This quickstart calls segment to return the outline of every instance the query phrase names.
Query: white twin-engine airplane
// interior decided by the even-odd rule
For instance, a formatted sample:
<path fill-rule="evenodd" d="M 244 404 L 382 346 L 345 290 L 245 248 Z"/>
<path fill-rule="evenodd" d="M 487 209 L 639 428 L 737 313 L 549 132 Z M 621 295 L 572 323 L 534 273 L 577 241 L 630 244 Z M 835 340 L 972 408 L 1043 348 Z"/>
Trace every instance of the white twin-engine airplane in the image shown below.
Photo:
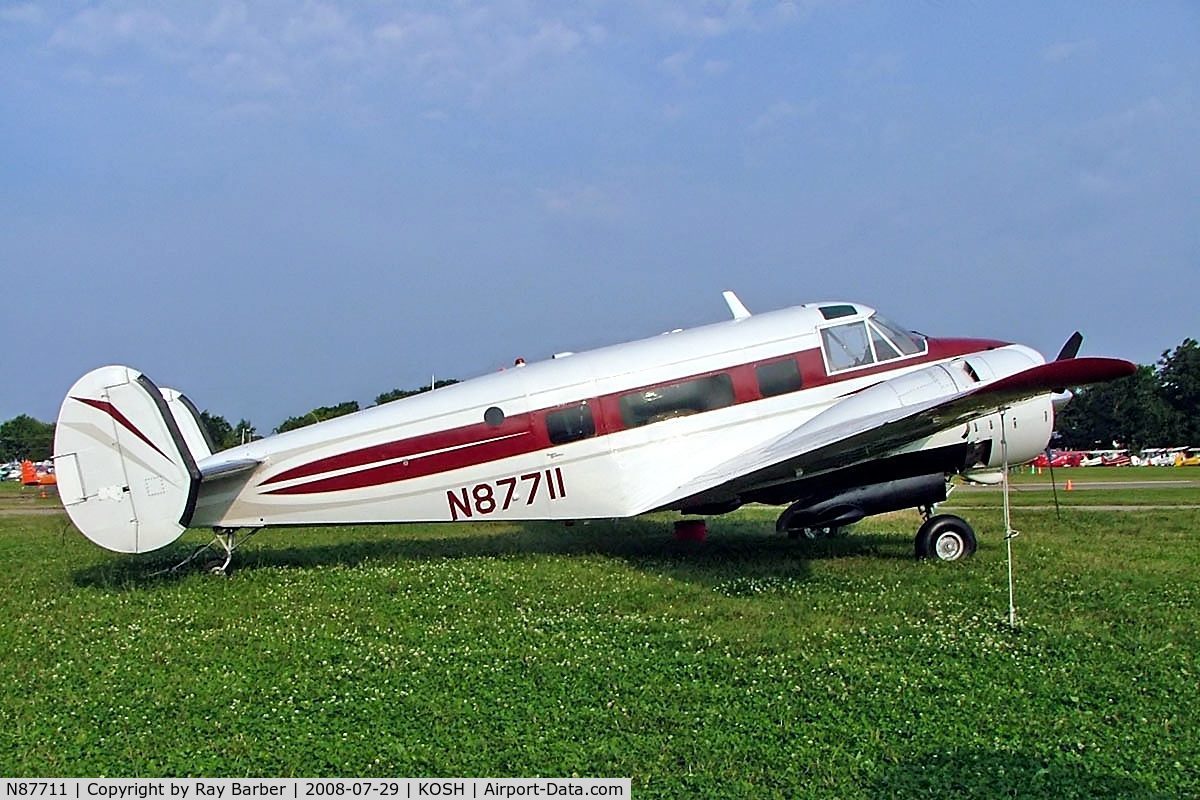
<path fill-rule="evenodd" d="M 1052 363 L 1026 346 L 990 340 L 928 337 L 902 328 L 858 303 L 810 304 L 752 316 L 732 292 L 725 293 L 733 320 L 530 363 L 215 453 L 192 403 L 176 390 L 159 388 L 134 368 L 108 365 L 88 373 L 73 385 L 59 412 L 54 455 L 59 492 L 72 521 L 91 541 L 115 552 L 142 553 L 173 543 L 189 525 L 213 527 L 228 567 L 238 531 L 291 525 L 615 518 L 668 509 L 699 515 L 727 513 L 748 502 L 785 506 L 776 527 L 793 535 L 826 533 L 878 513 L 917 506 L 927 518 L 916 534 L 916 556 L 954 560 L 972 554 L 977 543 L 971 527 L 958 516 L 932 513 L 955 473 L 984 482 L 999 482 L 1002 465 L 1025 462 L 1043 451 L 1051 434 L 1055 404 L 1066 388 L 1130 375 L 1136 367 L 1123 360 L 1075 357 L 1081 338 L 1075 334 Z"/>

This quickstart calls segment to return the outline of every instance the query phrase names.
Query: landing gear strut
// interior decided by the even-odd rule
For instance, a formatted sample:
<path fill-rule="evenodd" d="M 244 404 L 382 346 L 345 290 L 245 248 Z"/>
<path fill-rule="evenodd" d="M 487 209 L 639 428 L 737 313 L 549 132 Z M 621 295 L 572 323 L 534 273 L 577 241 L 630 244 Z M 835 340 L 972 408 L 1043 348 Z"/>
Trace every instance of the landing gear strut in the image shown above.
<path fill-rule="evenodd" d="M 825 525 L 805 525 L 798 520 L 807 517 L 809 521 L 814 521 L 812 515 L 806 514 L 807 509 L 801 502 L 792 505 L 779 516 L 776 522 L 776 531 L 787 535 L 789 539 L 797 539 L 802 538 L 813 540 L 836 537 L 842 534 L 851 522 L 861 518 L 861 514 L 855 515 L 847 513 L 835 514 L 825 519 L 834 523 Z M 837 516 L 850 521 L 838 524 Z"/>
<path fill-rule="evenodd" d="M 235 550 L 262 528 L 248 528 L 239 540 L 238 534 L 241 529 L 233 528 L 213 527 L 214 539 L 210 542 L 197 548 L 185 559 L 171 568 L 154 573 L 156 575 L 167 573 L 174 574 L 211 549 L 217 555 L 205 563 L 205 570 L 215 575 L 226 576 Z"/>
<path fill-rule="evenodd" d="M 840 526 L 820 526 L 818 527 L 809 527 L 787 528 L 786 533 L 789 539 L 797 539 L 801 537 L 812 540 L 827 538 L 832 538 L 841 535 L 844 529 Z"/>

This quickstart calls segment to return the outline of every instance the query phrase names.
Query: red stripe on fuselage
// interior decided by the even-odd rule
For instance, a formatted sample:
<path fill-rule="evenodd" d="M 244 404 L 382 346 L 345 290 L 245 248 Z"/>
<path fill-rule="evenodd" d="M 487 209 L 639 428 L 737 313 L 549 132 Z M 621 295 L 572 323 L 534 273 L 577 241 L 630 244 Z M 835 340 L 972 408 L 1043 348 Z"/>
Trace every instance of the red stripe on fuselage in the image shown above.
<path fill-rule="evenodd" d="M 454 470 L 546 449 L 551 446 L 542 421 L 548 408 L 508 417 L 499 427 L 480 423 L 353 450 L 289 469 L 263 480 L 262 486 L 343 470 L 353 471 L 290 486 L 265 490 L 265 494 L 295 495 L 337 491 L 375 486 Z M 1003 346 L 1005 342 L 977 339 L 929 339 L 928 351 L 921 355 L 827 375 L 819 348 L 695 374 L 675 377 L 639 388 L 635 387 L 598 398 L 584 398 L 597 416 L 597 436 L 625 429 L 617 412 L 619 397 L 645 389 L 678 383 L 714 374 L 731 373 L 739 390 L 737 404 L 759 400 L 757 388 L 752 393 L 744 391 L 757 364 L 778 362 L 790 357 L 798 360 L 803 382 L 802 390 Z"/>
<path fill-rule="evenodd" d="M 348 453 L 344 457 L 364 458 L 371 451 L 393 454 L 373 458 L 359 470 L 291 486 L 267 490 L 267 494 L 305 494 L 367 487 L 440 473 L 540 450 L 550 445 L 548 440 L 530 430 L 531 414 L 509 417 L 500 428 L 478 425 L 430 434 Z M 301 470 L 322 473 L 345 467 L 320 467 L 321 461 L 312 463 L 264 481 L 263 485 L 302 476 L 288 474 Z M 322 462 L 330 462 L 341 457 L 333 457 Z M 467 440 L 472 434 L 478 441 Z"/>
<path fill-rule="evenodd" d="M 512 435 L 531 433 L 530 414 L 507 417 L 498 427 L 482 423 L 433 433 L 359 449 L 311 462 L 282 472 L 263 481 L 262 485 L 271 484 L 341 470 L 372 465 L 384 461 L 413 458 L 412 467 L 429 463 L 457 463 L 465 458 L 471 463 L 480 463 L 476 459 L 481 452 L 480 448 L 499 438 L 508 443 L 514 438 L 525 438 Z"/>

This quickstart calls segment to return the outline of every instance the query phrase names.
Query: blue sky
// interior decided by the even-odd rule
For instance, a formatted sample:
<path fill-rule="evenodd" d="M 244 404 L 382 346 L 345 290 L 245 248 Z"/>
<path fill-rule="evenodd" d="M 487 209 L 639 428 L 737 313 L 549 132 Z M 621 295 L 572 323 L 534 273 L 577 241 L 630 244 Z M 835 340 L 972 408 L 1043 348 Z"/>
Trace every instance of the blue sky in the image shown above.
<path fill-rule="evenodd" d="M 734 288 L 753 311 L 829 299 L 859 300 L 927 334 L 1004 337 L 1053 353 L 1076 327 L 1086 333 L 1084 351 L 1144 362 L 1200 331 L 1200 10 L 1195 3 L 500 2 L 218 2 L 179 4 L 129 2 L 0 4 L 0 254 L 6 292 L 0 421 L 22 412 L 53 420 L 62 396 L 79 374 L 104 363 L 127 363 L 231 420 L 246 416 L 265 432 L 292 413 L 443 377 L 470 377 L 510 364 L 725 318 L 720 290 Z"/>

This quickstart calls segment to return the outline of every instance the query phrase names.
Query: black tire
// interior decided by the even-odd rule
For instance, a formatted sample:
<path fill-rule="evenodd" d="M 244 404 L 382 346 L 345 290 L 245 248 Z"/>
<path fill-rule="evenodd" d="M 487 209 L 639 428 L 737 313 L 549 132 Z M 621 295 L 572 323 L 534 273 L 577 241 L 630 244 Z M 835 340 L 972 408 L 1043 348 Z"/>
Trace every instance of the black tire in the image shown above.
<path fill-rule="evenodd" d="M 915 538 L 915 554 L 918 559 L 930 558 L 945 561 L 957 561 L 970 557 L 977 550 L 977 539 L 973 529 L 963 518 L 950 514 L 942 514 L 931 517 L 919 529 Z"/>
<path fill-rule="evenodd" d="M 819 527 L 804 527 L 788 528 L 784 529 L 789 539 L 796 539 L 803 538 L 809 540 L 815 540 L 833 538 L 843 535 L 846 529 L 841 526 L 821 526 Z"/>
<path fill-rule="evenodd" d="M 826 539 L 838 537 L 845 531 L 841 526 L 822 526 L 820 527 L 804 529 L 804 535 L 810 539 Z"/>

